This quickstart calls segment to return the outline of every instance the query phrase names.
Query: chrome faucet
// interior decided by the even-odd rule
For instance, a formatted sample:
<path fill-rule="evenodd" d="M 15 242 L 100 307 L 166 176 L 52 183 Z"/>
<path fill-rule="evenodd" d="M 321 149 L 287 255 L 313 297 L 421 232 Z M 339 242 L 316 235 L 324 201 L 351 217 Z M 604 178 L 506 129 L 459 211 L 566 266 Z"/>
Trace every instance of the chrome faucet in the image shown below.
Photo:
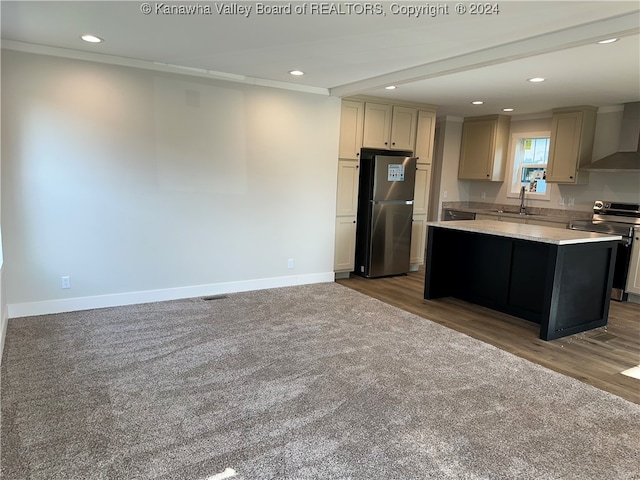
<path fill-rule="evenodd" d="M 522 215 L 526 215 L 526 207 L 524 206 L 525 194 L 525 187 L 523 186 L 521 187 L 520 196 L 520 201 L 519 214 Z"/>

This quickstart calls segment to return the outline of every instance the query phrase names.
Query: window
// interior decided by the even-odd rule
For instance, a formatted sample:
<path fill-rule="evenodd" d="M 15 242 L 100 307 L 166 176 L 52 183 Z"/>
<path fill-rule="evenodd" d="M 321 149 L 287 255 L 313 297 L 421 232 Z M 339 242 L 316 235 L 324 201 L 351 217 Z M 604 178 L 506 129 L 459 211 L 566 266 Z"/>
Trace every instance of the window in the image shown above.
<path fill-rule="evenodd" d="M 543 199 L 550 199 L 549 189 L 546 180 L 547 161 L 549 152 L 550 132 L 529 132 L 512 134 L 511 151 L 511 183 L 508 197 L 519 196 L 522 187 L 524 187 L 528 197 Z"/>

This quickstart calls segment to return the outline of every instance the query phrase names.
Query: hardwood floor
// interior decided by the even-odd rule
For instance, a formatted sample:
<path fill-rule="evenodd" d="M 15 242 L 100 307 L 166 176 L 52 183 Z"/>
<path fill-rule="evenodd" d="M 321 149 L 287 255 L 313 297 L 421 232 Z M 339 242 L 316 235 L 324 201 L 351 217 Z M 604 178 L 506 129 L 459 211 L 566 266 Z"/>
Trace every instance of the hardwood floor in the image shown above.
<path fill-rule="evenodd" d="M 336 280 L 340 284 L 495 346 L 538 364 L 624 398 L 640 405 L 640 380 L 619 373 L 640 364 L 640 305 L 626 302 L 611 301 L 608 326 L 550 341 L 538 339 L 539 325 L 460 300 L 452 298 L 433 300 L 423 300 L 424 278 L 424 267 L 405 276 L 370 279 L 352 275 L 351 278 Z"/>

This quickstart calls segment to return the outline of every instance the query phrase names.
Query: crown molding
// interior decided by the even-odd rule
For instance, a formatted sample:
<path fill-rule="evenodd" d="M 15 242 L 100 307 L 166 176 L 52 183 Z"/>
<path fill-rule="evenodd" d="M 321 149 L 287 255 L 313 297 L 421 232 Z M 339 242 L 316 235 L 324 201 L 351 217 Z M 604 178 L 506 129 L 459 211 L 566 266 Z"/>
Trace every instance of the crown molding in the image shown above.
<path fill-rule="evenodd" d="M 17 51 L 27 53 L 66 58 L 148 70 L 197 77 L 242 84 L 275 88 L 324 96 L 329 96 L 329 89 L 266 79 L 209 70 L 162 63 L 76 50 L 8 40 L 4 40 L 0 43 L 2 49 Z"/>

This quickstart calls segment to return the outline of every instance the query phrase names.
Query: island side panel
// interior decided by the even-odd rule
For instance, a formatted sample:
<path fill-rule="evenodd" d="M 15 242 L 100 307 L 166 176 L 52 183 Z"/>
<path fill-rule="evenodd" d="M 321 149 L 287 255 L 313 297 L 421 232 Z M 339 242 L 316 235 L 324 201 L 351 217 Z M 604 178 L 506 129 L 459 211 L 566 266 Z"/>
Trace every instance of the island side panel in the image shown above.
<path fill-rule="evenodd" d="M 507 303 L 510 309 L 510 313 L 524 319 L 540 324 L 544 315 L 548 314 L 549 310 L 553 277 L 555 265 L 555 251 L 557 247 L 550 244 L 520 240 L 515 240 L 513 244 L 513 248 L 508 298 Z M 553 262 L 548 261 L 553 256 Z"/>
<path fill-rule="evenodd" d="M 558 246 L 557 250 L 549 314 L 543 317 L 540 334 L 541 339 L 550 340 L 607 325 L 607 323 L 617 248 L 617 241 Z"/>
<path fill-rule="evenodd" d="M 456 231 L 429 226 L 428 229 L 427 254 L 425 272 L 425 278 L 424 299 L 435 299 L 455 295 L 455 284 L 456 272 L 459 268 L 458 253 L 460 242 Z"/>
<path fill-rule="evenodd" d="M 458 232 L 462 245 L 460 249 L 459 258 L 461 262 L 458 280 L 458 296 L 464 300 L 490 308 L 504 311 L 508 299 L 513 240 L 510 238 L 476 233 Z"/>

